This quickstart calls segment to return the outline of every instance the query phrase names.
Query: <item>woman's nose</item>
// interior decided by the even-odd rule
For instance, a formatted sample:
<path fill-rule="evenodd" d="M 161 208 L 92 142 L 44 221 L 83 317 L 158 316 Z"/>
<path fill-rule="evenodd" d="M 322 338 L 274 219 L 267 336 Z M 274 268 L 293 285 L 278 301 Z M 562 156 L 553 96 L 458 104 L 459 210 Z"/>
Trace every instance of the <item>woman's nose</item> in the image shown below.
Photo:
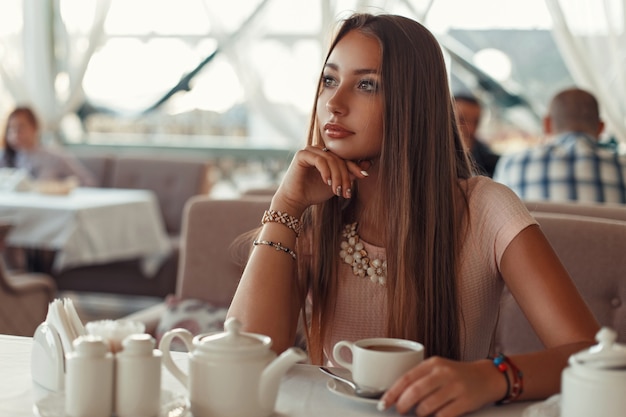
<path fill-rule="evenodd" d="M 341 89 L 342 88 L 337 88 L 327 101 L 326 108 L 330 113 L 335 114 L 343 115 L 347 114 L 348 108 L 345 98 L 345 95 Z"/>

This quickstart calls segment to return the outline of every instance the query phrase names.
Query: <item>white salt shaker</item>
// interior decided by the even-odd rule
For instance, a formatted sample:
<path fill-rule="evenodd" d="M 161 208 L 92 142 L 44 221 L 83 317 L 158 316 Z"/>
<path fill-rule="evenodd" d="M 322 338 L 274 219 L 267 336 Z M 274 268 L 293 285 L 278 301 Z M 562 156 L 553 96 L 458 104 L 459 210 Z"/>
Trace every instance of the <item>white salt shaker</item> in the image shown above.
<path fill-rule="evenodd" d="M 116 354 L 115 410 L 117 417 L 155 417 L 159 415 L 160 407 L 161 379 L 161 351 L 155 349 L 155 340 L 148 334 L 134 334 L 125 338 L 122 343 L 122 351 Z"/>
<path fill-rule="evenodd" d="M 98 336 L 87 335 L 76 338 L 73 343 L 74 351 L 66 354 L 65 405 L 65 414 L 69 417 L 111 417 L 113 406 L 114 359 L 103 339 Z"/>

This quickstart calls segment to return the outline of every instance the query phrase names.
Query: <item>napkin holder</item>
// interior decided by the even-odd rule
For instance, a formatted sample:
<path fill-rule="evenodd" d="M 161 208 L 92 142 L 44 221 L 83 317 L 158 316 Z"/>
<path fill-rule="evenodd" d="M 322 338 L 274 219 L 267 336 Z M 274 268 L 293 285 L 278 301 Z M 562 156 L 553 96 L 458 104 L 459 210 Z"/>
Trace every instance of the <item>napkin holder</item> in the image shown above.
<path fill-rule="evenodd" d="M 65 369 L 65 357 L 60 335 L 53 325 L 43 321 L 36 329 L 33 338 L 33 346 L 31 354 L 31 371 L 32 379 L 35 383 L 44 388 L 51 391 L 64 391 Z"/>

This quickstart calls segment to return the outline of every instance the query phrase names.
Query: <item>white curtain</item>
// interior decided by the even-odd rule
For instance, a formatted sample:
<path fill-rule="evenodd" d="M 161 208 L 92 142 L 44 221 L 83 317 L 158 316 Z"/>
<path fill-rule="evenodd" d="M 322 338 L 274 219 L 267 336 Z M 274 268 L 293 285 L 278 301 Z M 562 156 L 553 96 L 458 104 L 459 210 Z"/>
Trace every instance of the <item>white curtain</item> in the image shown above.
<path fill-rule="evenodd" d="M 21 10 L 23 24 L 2 40 L 6 55 L 0 62 L 0 77 L 17 105 L 28 105 L 34 108 L 43 124 L 44 134 L 58 132 L 59 125 L 64 116 L 75 111 L 83 100 L 82 81 L 90 59 L 100 42 L 104 31 L 104 23 L 110 4 L 110 0 L 23 0 Z"/>
<path fill-rule="evenodd" d="M 594 93 L 599 100 L 602 116 L 607 126 L 606 133 L 613 136 L 624 145 L 626 141 L 626 0 L 545 0 L 553 20 L 553 35 L 567 65 L 578 86 Z"/>

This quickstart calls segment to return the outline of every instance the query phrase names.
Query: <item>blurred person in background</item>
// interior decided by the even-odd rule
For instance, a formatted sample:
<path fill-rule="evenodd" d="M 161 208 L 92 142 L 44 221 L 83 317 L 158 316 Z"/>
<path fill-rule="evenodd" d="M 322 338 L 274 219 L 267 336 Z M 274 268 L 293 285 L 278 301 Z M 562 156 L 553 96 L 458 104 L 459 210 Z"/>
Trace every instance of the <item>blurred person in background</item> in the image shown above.
<path fill-rule="evenodd" d="M 0 167 L 23 169 L 35 180 L 51 180 L 60 181 L 74 176 L 81 186 L 95 186 L 95 181 L 91 173 L 74 157 L 61 149 L 43 146 L 40 141 L 40 126 L 37 117 L 32 109 L 28 107 L 17 107 L 9 115 L 7 119 L 3 143 L 4 148 L 0 154 Z"/>
<path fill-rule="evenodd" d="M 458 124 L 462 138 L 467 149 L 471 156 L 478 173 L 492 177 L 500 155 L 493 152 L 488 145 L 481 141 L 476 135 L 477 130 L 481 119 L 481 105 L 477 98 L 469 94 L 465 94 L 459 93 L 454 96 L 455 110 Z"/>
<path fill-rule="evenodd" d="M 626 156 L 618 154 L 616 149 L 605 146 L 599 142 L 600 135 L 604 128 L 604 124 L 600 117 L 598 101 L 592 93 L 578 88 L 569 88 L 557 93 L 551 100 L 547 114 L 543 120 L 543 128 L 547 141 L 543 144 L 524 151 L 503 155 L 496 168 L 494 180 L 508 186 L 521 198 L 527 200 L 577 201 L 604 203 L 617 203 L 626 204 Z"/>
<path fill-rule="evenodd" d="M 40 139 L 40 124 L 34 111 L 28 107 L 17 107 L 9 115 L 7 119 L 3 141 L 3 148 L 0 152 L 0 168 L 12 168 L 25 171 L 32 180 L 39 181 L 76 181 L 82 186 L 94 186 L 96 182 L 91 173 L 72 155 L 60 149 L 42 145 Z M 5 260 L 9 269 L 24 270 L 39 272 L 49 272 L 54 259 L 54 251 L 42 249 L 7 247 L 5 253 Z"/>

